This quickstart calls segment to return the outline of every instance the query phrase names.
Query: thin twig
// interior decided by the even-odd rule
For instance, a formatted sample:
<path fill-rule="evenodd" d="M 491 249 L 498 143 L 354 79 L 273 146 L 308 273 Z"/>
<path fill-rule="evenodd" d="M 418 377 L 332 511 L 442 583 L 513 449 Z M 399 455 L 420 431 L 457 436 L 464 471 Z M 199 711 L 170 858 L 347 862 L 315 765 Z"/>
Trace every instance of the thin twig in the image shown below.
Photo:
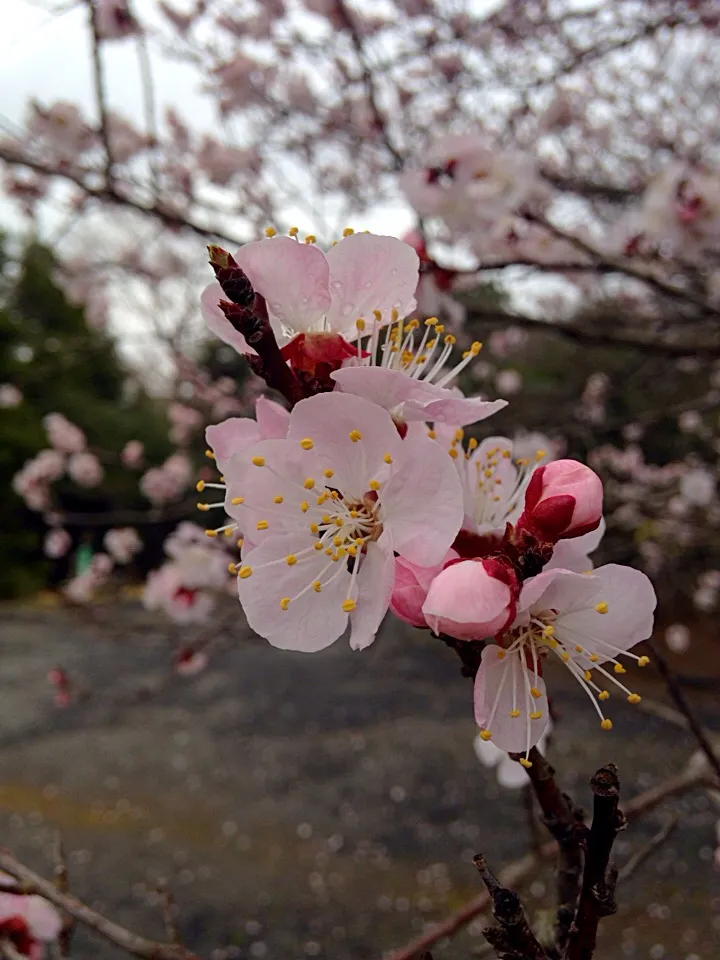
<path fill-rule="evenodd" d="M 69 873 L 62 835 L 58 832 L 55 842 L 53 852 L 55 863 L 54 874 L 56 890 L 66 895 L 69 891 Z M 72 939 L 75 929 L 75 921 L 66 911 L 62 916 L 63 921 L 61 930 L 58 939 L 59 952 L 62 957 L 69 956 Z"/>
<path fill-rule="evenodd" d="M 588 833 L 580 899 L 567 942 L 566 960 L 592 960 L 596 945 L 598 924 L 602 917 L 613 914 L 617 909 L 614 897 L 618 874 L 617 869 L 610 865 L 610 855 L 616 836 L 628 824 L 625 817 L 618 807 L 620 790 L 615 764 L 609 764 L 598 771 L 590 781 L 594 796 L 592 825 Z"/>
<path fill-rule="evenodd" d="M 647 642 L 652 652 L 658 671 L 661 675 L 676 706 L 686 719 L 688 727 L 716 776 L 720 779 L 720 759 L 715 752 L 707 735 L 685 695 L 666 658 L 657 645 L 652 639 Z"/>
<path fill-rule="evenodd" d="M 670 836 L 677 826 L 680 818 L 679 815 L 675 814 L 669 818 L 665 825 L 638 850 L 632 855 L 620 870 L 618 874 L 618 882 L 622 882 L 630 877 L 655 851 Z"/>
<path fill-rule="evenodd" d="M 177 944 L 157 942 L 135 934 L 103 916 L 73 896 L 59 891 L 52 882 L 46 880 L 24 865 L 14 857 L 10 851 L 0 847 L 0 868 L 20 882 L 23 893 L 39 895 L 62 909 L 81 923 L 130 954 L 145 960 L 197 960 L 196 955 Z"/>
<path fill-rule="evenodd" d="M 482 893 L 414 940 L 390 954 L 385 960 L 417 960 L 418 956 L 439 941 L 451 937 L 470 923 L 480 914 L 488 909 L 491 901 L 488 893 Z M 636 796 L 624 806 L 628 823 L 653 809 L 669 797 L 686 793 L 709 782 L 705 773 L 694 770 L 687 770 Z M 533 874 L 542 860 L 552 860 L 558 854 L 558 845 L 554 840 L 543 845 L 539 857 L 531 854 L 510 864 L 500 871 L 498 878 L 503 885 L 511 887 L 519 885 Z"/>
<path fill-rule="evenodd" d="M 484 928 L 483 933 L 488 942 L 492 944 L 500 960 L 548 960 L 546 952 L 536 938 L 529 925 L 519 897 L 500 882 L 491 871 L 482 855 L 476 855 L 472 860 L 478 870 L 492 900 L 493 915 L 499 926 Z"/>
<path fill-rule="evenodd" d="M 101 50 L 102 41 L 98 30 L 96 5 L 92 0 L 85 0 L 89 15 L 92 49 L 93 72 L 96 103 L 98 112 L 101 138 L 105 154 L 105 179 L 108 189 L 112 189 L 114 182 L 114 165 L 110 140 L 110 133 L 104 73 Z"/>

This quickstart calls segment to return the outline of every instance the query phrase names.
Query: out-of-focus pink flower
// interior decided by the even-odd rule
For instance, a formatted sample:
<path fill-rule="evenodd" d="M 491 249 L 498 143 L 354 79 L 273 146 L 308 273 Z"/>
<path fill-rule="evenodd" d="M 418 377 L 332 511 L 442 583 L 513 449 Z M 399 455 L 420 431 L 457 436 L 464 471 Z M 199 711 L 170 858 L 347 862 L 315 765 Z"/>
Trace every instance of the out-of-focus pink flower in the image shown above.
<path fill-rule="evenodd" d="M 201 412 L 182 403 L 171 403 L 168 408 L 168 418 L 171 424 L 169 435 L 170 440 L 175 444 L 184 444 L 188 443 L 193 433 L 201 426 L 203 419 Z"/>
<path fill-rule="evenodd" d="M 96 29 L 101 40 L 115 40 L 138 34 L 141 28 L 131 13 L 128 0 L 96 0 L 95 15 Z"/>
<path fill-rule="evenodd" d="M 514 395 L 521 390 L 523 381 L 522 376 L 517 370 L 511 369 L 505 369 L 498 373 L 496 379 L 496 385 L 498 390 L 502 393 L 510 395 Z"/>
<path fill-rule="evenodd" d="M 29 509 L 39 511 L 46 510 L 50 503 L 49 487 L 52 482 L 60 477 L 64 471 L 65 465 L 65 457 L 55 449 L 42 450 L 31 460 L 26 462 L 21 470 L 14 475 L 12 482 L 13 489 L 25 502 Z"/>
<path fill-rule="evenodd" d="M 411 247 L 396 238 L 369 234 L 353 234 L 342 239 L 325 253 L 314 245 L 279 236 L 247 244 L 234 253 L 235 260 L 251 282 L 253 289 L 266 300 L 269 318 L 280 342 L 287 343 L 294 335 L 333 332 L 350 340 L 358 335 L 356 321 L 360 318 L 371 320 L 376 310 L 387 324 L 394 309 L 401 319 L 414 311 L 419 262 L 417 255 Z M 201 306 L 203 315 L 211 332 L 242 353 L 253 352 L 219 307 L 217 302 L 227 299 L 218 282 L 208 285 L 201 295 Z"/>
<path fill-rule="evenodd" d="M 88 488 L 94 487 L 103 481 L 104 474 L 104 470 L 99 460 L 96 455 L 87 451 L 76 453 L 71 455 L 69 459 L 67 468 L 69 476 L 77 483 L 81 486 Z"/>
<path fill-rule="evenodd" d="M 72 536 L 64 529 L 55 529 L 48 531 L 44 539 L 43 550 L 46 556 L 53 559 L 58 559 L 66 554 L 72 543 Z"/>
<path fill-rule="evenodd" d="M 535 470 L 526 489 L 524 510 L 518 522 L 518 529 L 525 529 L 549 542 L 580 536 L 597 528 L 602 518 L 603 490 L 601 480 L 590 468 L 579 462 L 571 460 L 556 460 Z"/>
<path fill-rule="evenodd" d="M 76 163 L 79 156 L 91 148 L 96 140 L 93 130 L 83 119 L 78 107 L 71 102 L 59 101 L 44 109 L 35 103 L 31 103 L 31 110 L 27 125 L 28 132 L 33 140 L 38 141 L 58 161 L 68 163 Z"/>
<path fill-rule="evenodd" d="M 248 171 L 256 168 L 260 158 L 257 152 L 253 149 L 247 150 L 229 146 L 209 137 L 205 137 L 197 153 L 196 158 L 198 165 L 208 176 L 211 182 L 221 186 L 226 186 L 235 176 L 246 176 Z"/>
<path fill-rule="evenodd" d="M 709 469 L 698 467 L 690 470 L 681 477 L 679 482 L 680 496 L 689 505 L 705 507 L 710 505 L 715 497 L 716 487 L 716 478 Z"/>
<path fill-rule="evenodd" d="M 18 388 L 13 385 L 8 383 L 0 384 L 0 409 L 11 409 L 20 405 L 23 400 L 23 394 Z"/>
<path fill-rule="evenodd" d="M 689 649 L 691 636 L 690 631 L 685 624 L 675 623 L 666 628 L 665 635 L 665 641 L 669 649 L 676 654 L 683 654 Z"/>
<path fill-rule="evenodd" d="M 56 940 L 62 929 L 62 919 L 59 913 L 48 901 L 37 895 L 25 895 L 10 893 L 0 893 L 0 938 L 8 940 L 20 954 L 34 960 L 42 960 L 46 945 Z M 13 878 L 1 871 L 0 876 L 4 885 L 16 884 Z"/>
<path fill-rule="evenodd" d="M 417 627 L 428 627 L 422 608 L 433 580 L 450 560 L 457 558 L 455 550 L 450 550 L 441 564 L 431 567 L 422 567 L 398 557 L 395 562 L 393 591 L 389 605 L 391 611 L 399 618 L 405 622 Z"/>
<path fill-rule="evenodd" d="M 143 544 L 136 530 L 130 528 L 116 528 L 107 531 L 103 541 L 106 548 L 115 561 L 120 564 L 126 564 L 130 562 L 135 554 L 142 549 Z"/>
<path fill-rule="evenodd" d="M 43 418 L 43 425 L 46 431 L 50 444 L 56 450 L 68 454 L 78 453 L 85 450 L 87 443 L 84 433 L 80 428 L 73 424 L 63 415 L 59 413 L 51 413 Z"/>
<path fill-rule="evenodd" d="M 181 572 L 175 563 L 167 563 L 149 574 L 144 591 L 143 602 L 148 610 L 162 610 L 173 620 L 178 623 L 201 623 L 206 621 L 214 606 L 214 598 L 209 591 L 184 584 Z"/>
<path fill-rule="evenodd" d="M 182 676 L 193 676 L 203 671 L 207 666 L 209 662 L 209 658 L 206 652 L 201 650 L 197 651 L 190 647 L 184 647 L 177 652 L 174 660 L 176 672 Z"/>
<path fill-rule="evenodd" d="M 176 453 L 167 459 L 160 467 L 152 468 L 145 473 L 140 481 L 140 488 L 143 494 L 153 503 L 161 503 L 177 499 L 189 485 L 192 475 L 192 467 L 190 461 L 184 454 Z"/>
<path fill-rule="evenodd" d="M 120 458 L 123 465 L 130 469 L 136 468 L 140 466 L 142 462 L 144 454 L 144 444 L 136 440 L 132 440 L 127 442 L 120 454 Z"/>
<path fill-rule="evenodd" d="M 110 111 L 107 118 L 109 140 L 113 161 L 119 164 L 126 163 L 143 150 L 147 149 L 150 143 L 149 138 L 140 132 L 128 121 L 117 113 Z"/>
<path fill-rule="evenodd" d="M 520 587 L 515 574 L 509 564 L 491 558 L 476 560 L 468 560 L 449 564 L 432 582 L 422 609 L 426 621 L 435 634 L 446 634 L 459 639 L 482 639 L 493 636 L 507 627 L 514 618 Z"/>

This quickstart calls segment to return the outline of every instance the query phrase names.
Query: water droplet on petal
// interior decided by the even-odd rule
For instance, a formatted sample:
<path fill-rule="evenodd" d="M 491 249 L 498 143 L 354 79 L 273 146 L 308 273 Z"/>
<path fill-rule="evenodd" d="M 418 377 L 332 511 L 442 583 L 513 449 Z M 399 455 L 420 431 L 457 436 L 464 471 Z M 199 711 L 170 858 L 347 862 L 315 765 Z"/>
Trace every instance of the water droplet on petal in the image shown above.
<path fill-rule="evenodd" d="M 373 285 L 372 282 L 373 281 L 368 281 L 364 284 L 364 288 L 367 289 L 371 289 Z"/>
<path fill-rule="evenodd" d="M 304 305 L 308 304 L 309 300 L 310 299 L 306 296 L 302 296 L 301 299 L 301 303 Z"/>
<path fill-rule="evenodd" d="M 342 281 L 337 280 L 333 280 L 335 281 L 332 281 L 331 286 L 335 289 L 339 291 L 343 288 L 343 284 Z"/>

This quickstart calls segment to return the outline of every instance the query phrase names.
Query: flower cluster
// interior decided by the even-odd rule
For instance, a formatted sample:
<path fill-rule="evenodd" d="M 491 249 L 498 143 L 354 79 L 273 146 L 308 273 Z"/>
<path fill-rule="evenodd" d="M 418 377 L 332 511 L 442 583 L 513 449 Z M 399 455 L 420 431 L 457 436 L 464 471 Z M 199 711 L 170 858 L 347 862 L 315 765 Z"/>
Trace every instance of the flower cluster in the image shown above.
<path fill-rule="evenodd" d="M 463 396 L 454 379 L 481 351 L 475 343 L 452 365 L 454 340 L 435 319 L 405 319 L 413 309 L 419 259 L 401 240 L 349 232 L 325 254 L 291 230 L 291 237 L 274 237 L 243 247 L 234 258 L 217 248 L 209 248 L 218 281 L 203 293 L 204 312 L 212 330 L 249 357 L 255 371 L 284 393 L 292 408 L 289 412 L 266 399 L 258 402 L 256 419 L 232 418 L 208 429 L 207 440 L 223 478 L 216 484 L 201 482 L 197 489 L 221 489 L 224 499 L 200 509 L 223 508 L 230 520 L 206 531 L 211 536 L 241 534 L 241 559 L 234 567 L 240 600 L 251 627 L 278 648 L 319 652 L 349 630 L 350 646 L 359 650 L 372 643 L 388 608 L 405 621 L 461 644 L 479 644 L 481 659 L 475 682 L 475 713 L 482 739 L 518 755 L 526 768 L 530 749 L 547 731 L 550 718 L 543 668 L 553 656 L 567 667 L 591 699 L 604 730 L 613 726 L 601 708 L 612 686 L 634 704 L 640 697 L 622 682 L 622 654 L 645 666 L 648 658 L 627 652 L 651 634 L 656 597 L 644 573 L 612 564 L 593 571 L 589 556 L 602 535 L 603 485 L 591 469 L 573 460 L 551 460 L 543 449 L 522 457 L 506 437 L 466 438 L 464 428 L 493 414 L 505 401 Z"/>

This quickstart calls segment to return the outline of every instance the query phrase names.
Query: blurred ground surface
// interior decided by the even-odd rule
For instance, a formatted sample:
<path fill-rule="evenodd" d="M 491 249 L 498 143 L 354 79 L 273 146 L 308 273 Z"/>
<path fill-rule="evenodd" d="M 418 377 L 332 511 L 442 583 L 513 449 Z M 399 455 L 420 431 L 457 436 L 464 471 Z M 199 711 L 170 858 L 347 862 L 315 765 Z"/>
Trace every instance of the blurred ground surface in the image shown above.
<path fill-rule="evenodd" d="M 481 850 L 496 869 L 526 851 L 527 821 L 519 794 L 501 789 L 473 757 L 470 688 L 451 653 L 418 633 L 386 632 L 370 650 L 355 655 L 341 642 L 322 654 L 303 656 L 280 652 L 248 636 L 239 616 L 232 643 L 215 654 L 207 671 L 188 680 L 170 676 L 169 651 L 180 636 L 130 603 L 98 611 L 100 626 L 70 611 L 9 608 L 0 611 L 0 764 L 0 841 L 41 872 L 49 872 L 49 842 L 59 827 L 68 848 L 73 892 L 137 931 L 162 939 L 163 929 L 155 891 L 158 878 L 166 878 L 180 907 L 182 939 L 203 956 L 238 958 L 376 960 L 476 894 L 480 888 L 470 857 Z M 705 794 L 672 800 L 622 835 L 615 849 L 620 864 L 675 812 L 682 820 L 669 841 L 619 890 L 620 912 L 602 925 L 605 936 L 596 960 L 716 960 L 720 955 L 720 872 L 712 866 L 716 812 Z M 618 763 L 626 798 L 679 771 L 694 746 L 685 731 L 615 699 L 612 734 L 602 732 L 580 689 L 558 672 L 548 680 L 562 717 L 550 753 L 569 792 L 587 805 L 589 775 L 609 758 Z M 60 663 L 91 693 L 88 699 L 63 710 L 54 707 L 46 672 Z M 478 922 L 452 943 L 435 949 L 435 958 L 468 958 L 484 944 Z M 551 889 L 548 874 L 539 873 L 526 891 L 526 903 L 538 924 Z M 81 933 L 73 954 L 83 960 L 120 955 L 112 947 Z M 695 694 L 706 724 L 720 731 L 720 700 L 715 689 Z M 644 695 L 663 696 L 647 669 L 637 687 Z M 144 684 L 160 690 L 143 701 L 136 692 Z"/>

